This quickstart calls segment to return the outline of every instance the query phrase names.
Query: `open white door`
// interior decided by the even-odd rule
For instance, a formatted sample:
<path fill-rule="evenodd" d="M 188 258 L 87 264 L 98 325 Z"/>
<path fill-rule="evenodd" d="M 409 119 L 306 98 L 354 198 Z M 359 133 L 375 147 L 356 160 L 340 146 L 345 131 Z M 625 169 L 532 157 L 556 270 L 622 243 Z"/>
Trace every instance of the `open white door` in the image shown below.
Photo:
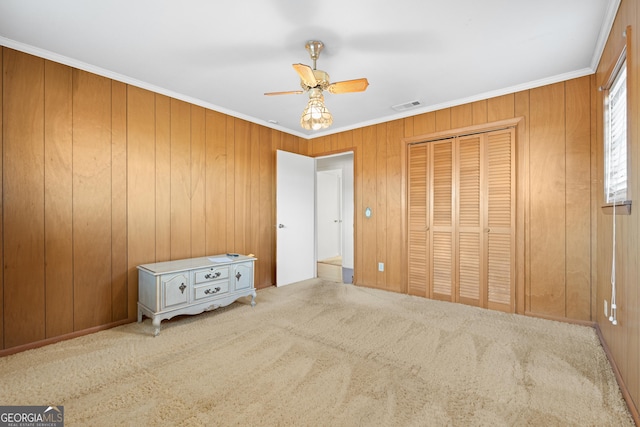
<path fill-rule="evenodd" d="M 277 238 L 276 243 L 276 285 L 281 286 L 316 277 L 315 250 L 315 234 L 314 230 L 315 218 L 315 162 L 314 158 L 277 150 L 276 197 Z"/>

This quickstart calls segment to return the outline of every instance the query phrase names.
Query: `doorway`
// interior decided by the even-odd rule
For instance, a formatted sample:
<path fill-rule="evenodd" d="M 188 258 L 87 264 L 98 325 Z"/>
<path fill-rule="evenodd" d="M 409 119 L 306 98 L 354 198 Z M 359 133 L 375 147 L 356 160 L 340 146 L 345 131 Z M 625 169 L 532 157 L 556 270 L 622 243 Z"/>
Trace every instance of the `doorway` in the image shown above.
<path fill-rule="evenodd" d="M 317 273 L 318 277 L 333 281 L 345 283 L 353 283 L 354 271 L 354 174 L 353 167 L 354 159 L 353 152 L 339 154 L 316 158 L 316 247 Z"/>

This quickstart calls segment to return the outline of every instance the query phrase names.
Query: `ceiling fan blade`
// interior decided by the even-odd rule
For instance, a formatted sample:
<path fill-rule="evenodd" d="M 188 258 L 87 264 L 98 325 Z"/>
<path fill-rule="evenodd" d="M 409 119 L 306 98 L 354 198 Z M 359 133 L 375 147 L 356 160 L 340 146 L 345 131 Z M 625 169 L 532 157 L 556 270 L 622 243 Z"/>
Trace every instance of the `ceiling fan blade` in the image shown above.
<path fill-rule="evenodd" d="M 269 96 L 281 95 L 296 94 L 301 94 L 304 92 L 301 90 L 296 90 L 294 91 L 288 91 L 274 92 L 264 93 L 264 95 Z"/>
<path fill-rule="evenodd" d="M 367 78 L 360 78 L 362 79 L 357 79 L 345 81 L 337 82 L 330 84 L 327 89 L 330 93 L 335 94 L 347 93 L 352 92 L 360 92 L 365 91 L 369 84 Z"/>
<path fill-rule="evenodd" d="M 314 75 L 312 68 L 307 65 L 301 64 L 293 64 L 293 67 L 299 75 L 303 83 L 307 86 L 311 88 L 317 86 L 317 81 Z"/>

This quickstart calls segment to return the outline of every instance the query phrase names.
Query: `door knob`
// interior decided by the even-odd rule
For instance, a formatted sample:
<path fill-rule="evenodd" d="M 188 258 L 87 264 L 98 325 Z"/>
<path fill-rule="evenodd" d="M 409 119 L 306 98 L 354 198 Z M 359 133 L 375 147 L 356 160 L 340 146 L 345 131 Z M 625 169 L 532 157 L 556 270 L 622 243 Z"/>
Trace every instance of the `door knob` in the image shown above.
<path fill-rule="evenodd" d="M 278 228 L 285 228 L 284 224 L 278 224 Z"/>

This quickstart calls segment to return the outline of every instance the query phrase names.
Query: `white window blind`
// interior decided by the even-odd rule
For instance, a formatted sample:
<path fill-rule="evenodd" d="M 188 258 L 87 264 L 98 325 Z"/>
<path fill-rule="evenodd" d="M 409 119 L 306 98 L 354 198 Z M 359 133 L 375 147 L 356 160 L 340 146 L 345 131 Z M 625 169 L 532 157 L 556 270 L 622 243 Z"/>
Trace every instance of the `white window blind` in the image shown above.
<path fill-rule="evenodd" d="M 627 164 L 627 86 L 626 59 L 621 65 L 609 89 L 605 98 L 605 142 L 604 146 L 605 190 L 606 203 L 619 203 L 627 200 L 627 183 L 628 177 Z"/>

